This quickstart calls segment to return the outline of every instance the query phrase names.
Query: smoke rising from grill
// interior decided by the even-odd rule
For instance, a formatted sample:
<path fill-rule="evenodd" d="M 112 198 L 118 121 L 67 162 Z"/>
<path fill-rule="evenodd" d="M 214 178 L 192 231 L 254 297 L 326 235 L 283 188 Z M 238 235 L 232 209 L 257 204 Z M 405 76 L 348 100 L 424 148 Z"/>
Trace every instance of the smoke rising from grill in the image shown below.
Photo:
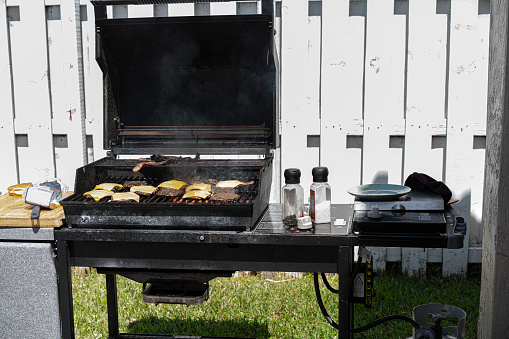
<path fill-rule="evenodd" d="M 112 94 L 115 98 L 118 120 L 126 126 L 264 126 L 268 132 L 274 130 L 274 107 L 275 67 L 269 57 L 271 40 L 266 21 L 246 16 L 242 19 L 218 20 L 211 18 L 162 18 L 150 23 L 143 19 L 129 19 L 129 25 L 102 25 L 101 32 L 106 49 L 105 54 L 110 60 L 105 65 L 116 65 L 106 71 L 112 78 Z"/>

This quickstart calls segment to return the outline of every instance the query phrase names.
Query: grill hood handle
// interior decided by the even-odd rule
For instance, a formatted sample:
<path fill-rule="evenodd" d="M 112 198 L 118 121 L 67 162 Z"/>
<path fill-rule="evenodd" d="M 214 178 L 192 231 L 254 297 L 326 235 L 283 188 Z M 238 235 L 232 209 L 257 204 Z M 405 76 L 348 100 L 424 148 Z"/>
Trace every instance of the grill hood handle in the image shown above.
<path fill-rule="evenodd" d="M 222 2 L 229 2 L 234 0 L 93 0 L 90 2 L 95 6 L 121 5 L 140 5 L 161 4 L 184 3 L 199 3 Z M 264 14 L 273 16 L 274 12 L 274 0 L 261 0 L 262 4 L 262 13 Z M 251 0 L 236 0 L 234 1 L 253 1 Z"/>

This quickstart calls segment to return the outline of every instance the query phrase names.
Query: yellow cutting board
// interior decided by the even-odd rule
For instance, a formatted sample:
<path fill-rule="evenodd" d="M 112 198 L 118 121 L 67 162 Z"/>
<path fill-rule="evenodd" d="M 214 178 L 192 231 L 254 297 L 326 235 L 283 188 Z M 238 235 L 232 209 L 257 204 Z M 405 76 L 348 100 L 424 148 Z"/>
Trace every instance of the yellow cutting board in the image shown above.
<path fill-rule="evenodd" d="M 63 208 L 60 206 L 52 210 L 42 209 L 41 210 L 39 219 L 33 221 L 30 217 L 33 206 L 25 203 L 23 198 L 19 196 L 11 196 L 7 193 L 0 195 L 0 227 L 58 227 L 62 225 L 64 216 Z"/>

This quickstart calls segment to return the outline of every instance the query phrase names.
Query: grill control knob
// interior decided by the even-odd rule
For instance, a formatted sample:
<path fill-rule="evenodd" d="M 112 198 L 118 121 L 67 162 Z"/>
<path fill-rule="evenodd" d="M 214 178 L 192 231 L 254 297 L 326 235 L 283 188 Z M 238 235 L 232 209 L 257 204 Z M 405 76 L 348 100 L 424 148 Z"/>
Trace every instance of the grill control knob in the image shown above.
<path fill-rule="evenodd" d="M 205 240 L 204 236 L 200 236 L 199 239 L 200 241 L 204 241 Z"/>
<path fill-rule="evenodd" d="M 376 205 L 372 207 L 371 211 L 367 213 L 368 218 L 377 219 L 383 218 L 382 217 L 383 213 L 380 211 L 379 210 L 378 205 L 377 207 Z"/>

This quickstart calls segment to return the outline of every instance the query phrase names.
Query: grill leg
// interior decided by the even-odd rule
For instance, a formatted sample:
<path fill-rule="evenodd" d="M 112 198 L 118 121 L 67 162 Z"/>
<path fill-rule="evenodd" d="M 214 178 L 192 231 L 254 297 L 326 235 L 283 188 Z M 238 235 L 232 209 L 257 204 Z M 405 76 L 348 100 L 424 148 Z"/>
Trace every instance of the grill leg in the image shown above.
<path fill-rule="evenodd" d="M 66 241 L 57 241 L 58 281 L 59 305 L 61 320 L 62 339 L 74 339 L 75 337 L 74 328 L 73 307 L 72 282 L 70 260 L 68 245 Z"/>
<path fill-rule="evenodd" d="M 117 292 L 117 283 L 115 274 L 106 274 L 106 284 L 107 300 L 108 322 L 108 326 L 109 338 L 117 338 L 119 335 L 118 309 Z"/>
<path fill-rule="evenodd" d="M 338 292 L 339 302 L 338 322 L 339 326 L 338 333 L 338 338 L 353 338 L 353 334 L 349 332 L 352 327 L 353 329 L 353 304 L 351 301 L 351 293 L 350 279 L 353 257 L 353 247 L 345 247 L 339 247 L 338 269 L 339 281 L 339 294 Z"/>

